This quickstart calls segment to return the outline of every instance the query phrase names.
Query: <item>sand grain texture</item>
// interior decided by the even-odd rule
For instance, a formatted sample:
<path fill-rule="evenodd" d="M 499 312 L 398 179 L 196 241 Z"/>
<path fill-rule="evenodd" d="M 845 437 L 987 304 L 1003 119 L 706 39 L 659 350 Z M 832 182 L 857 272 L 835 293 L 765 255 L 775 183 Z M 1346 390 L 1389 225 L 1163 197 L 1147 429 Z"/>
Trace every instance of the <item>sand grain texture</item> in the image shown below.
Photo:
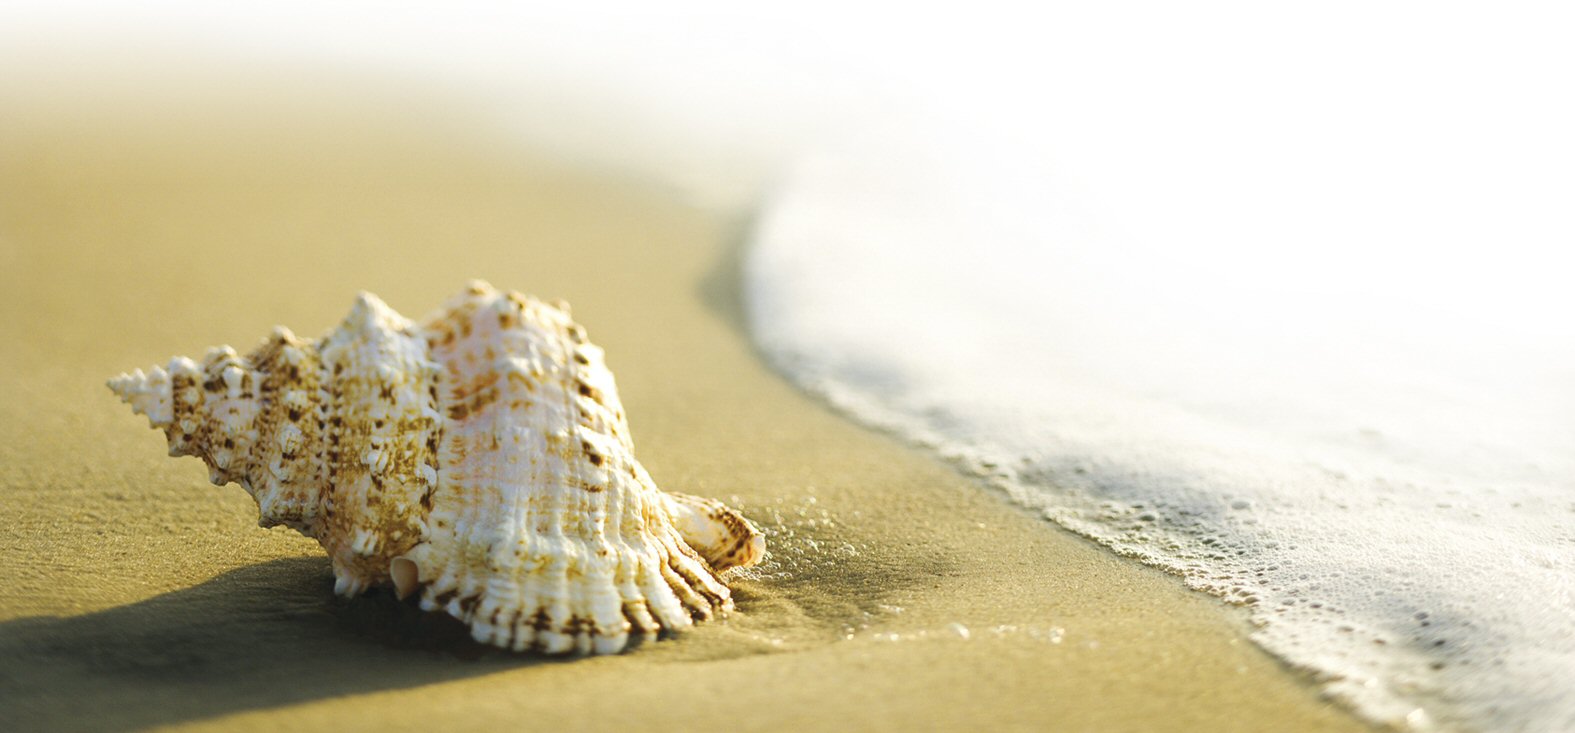
<path fill-rule="evenodd" d="M 459 137 L 438 103 L 332 91 L 319 97 L 264 84 L 225 103 L 204 90 L 175 90 L 152 106 L 12 85 L 3 91 L 0 160 L 0 520 L 0 729 L 9 730 L 396 730 L 945 729 L 1299 731 L 1364 729 L 1247 641 L 1244 621 L 1165 575 L 1119 560 L 1028 515 L 920 453 L 849 423 L 788 387 L 759 362 L 739 327 L 735 218 L 695 208 L 658 187 L 616 180 L 523 154 L 482 133 Z M 640 456 L 662 487 L 728 499 L 771 532 L 772 560 L 735 583 L 740 614 L 624 656 L 565 661 L 513 656 L 469 644 L 463 628 L 378 594 L 346 602 L 332 597 L 328 562 L 315 543 L 284 529 L 258 529 L 255 507 L 239 487 L 212 488 L 198 460 L 166 458 L 164 440 L 102 386 L 111 375 L 224 343 L 247 350 L 277 323 L 314 337 L 343 317 L 357 289 L 374 291 L 403 313 L 422 314 L 470 278 L 570 302 L 618 377 Z"/>

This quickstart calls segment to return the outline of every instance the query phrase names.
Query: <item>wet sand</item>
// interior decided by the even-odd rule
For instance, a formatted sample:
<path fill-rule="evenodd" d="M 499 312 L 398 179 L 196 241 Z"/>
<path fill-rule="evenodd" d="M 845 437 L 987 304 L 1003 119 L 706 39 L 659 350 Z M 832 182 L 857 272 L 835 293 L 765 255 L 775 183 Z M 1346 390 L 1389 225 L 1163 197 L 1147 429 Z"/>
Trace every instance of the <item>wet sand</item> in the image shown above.
<path fill-rule="evenodd" d="M 1193 730 L 1361 731 L 1366 727 L 1319 697 L 1313 684 L 1251 646 L 1244 617 L 1157 571 L 1116 558 L 1021 511 L 927 455 L 850 423 L 792 389 L 762 365 L 742 333 L 736 264 L 745 217 L 697 208 L 658 185 L 609 177 L 513 147 L 432 101 L 331 90 L 315 96 L 267 84 L 224 102 L 208 88 L 150 98 L 133 88 L 101 96 L 46 84 L 0 91 L 0 428 L 0 574 L 0 730 L 120 730 L 164 727 L 186 730 L 724 729 Z M 258 529 L 255 506 L 239 487 L 212 487 L 199 460 L 166 458 L 164 440 L 103 387 L 106 377 L 225 343 L 245 350 L 280 323 L 305 336 L 331 328 L 363 288 L 418 317 L 474 277 L 548 298 L 564 298 L 609 356 L 643 461 L 661 486 L 730 500 L 770 532 L 771 560 L 734 580 L 740 612 L 723 622 L 616 657 L 549 661 L 471 645 L 463 629 L 379 593 L 349 601 L 334 598 L 328 563 L 315 543 L 284 529 Z"/>

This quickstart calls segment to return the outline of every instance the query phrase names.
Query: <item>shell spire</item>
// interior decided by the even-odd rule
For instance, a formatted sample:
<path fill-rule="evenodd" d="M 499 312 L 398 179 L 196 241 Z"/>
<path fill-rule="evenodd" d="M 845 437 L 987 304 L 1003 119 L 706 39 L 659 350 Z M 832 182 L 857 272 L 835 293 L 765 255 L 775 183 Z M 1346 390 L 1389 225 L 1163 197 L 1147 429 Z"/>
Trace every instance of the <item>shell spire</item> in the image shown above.
<path fill-rule="evenodd" d="M 517 650 L 612 653 L 644 638 L 728 612 L 733 600 L 720 572 L 758 562 L 766 550 L 762 534 L 739 513 L 713 500 L 662 492 L 637 460 L 612 373 L 564 303 L 548 304 L 517 293 L 502 293 L 478 279 L 418 326 L 369 293 L 358 294 L 350 315 L 317 341 L 303 341 L 282 327 L 244 358 L 228 347 L 212 348 L 200 363 L 180 356 L 146 373 L 139 370 L 110 380 L 110 389 L 169 438 L 171 455 L 195 455 L 207 462 L 214 483 L 237 482 L 257 499 L 262 525 L 286 524 L 321 542 L 332 561 L 338 594 L 353 595 L 380 584 L 469 623 L 479 641 Z"/>
<path fill-rule="evenodd" d="M 172 422 L 171 403 L 171 390 L 169 374 L 164 368 L 155 366 L 148 374 L 138 369 L 109 380 L 108 386 L 124 402 L 131 405 L 134 414 L 145 415 L 154 428 L 164 428 Z"/>

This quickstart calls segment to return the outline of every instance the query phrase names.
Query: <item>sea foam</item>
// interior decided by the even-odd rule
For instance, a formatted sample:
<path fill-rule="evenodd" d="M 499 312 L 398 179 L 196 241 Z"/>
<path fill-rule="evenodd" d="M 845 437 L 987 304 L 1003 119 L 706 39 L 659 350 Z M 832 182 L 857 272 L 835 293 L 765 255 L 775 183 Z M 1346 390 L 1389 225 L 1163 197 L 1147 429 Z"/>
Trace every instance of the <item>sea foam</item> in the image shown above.
<path fill-rule="evenodd" d="M 1503 215 L 1472 199 L 1435 198 L 1406 232 L 1386 215 L 1358 216 L 1337 200 L 1291 202 L 1322 222 L 1282 220 L 1267 228 L 1229 201 L 1254 186 L 1288 186 L 1286 181 L 1231 181 L 1200 174 L 1198 188 L 1169 195 L 1253 226 L 1221 224 L 1202 232 L 1181 225 L 1158 241 L 1105 227 L 1109 215 L 1149 216 L 1142 198 L 1106 199 L 1000 147 L 911 126 L 876 129 L 801 159 L 764 208 L 750 242 L 745 272 L 753 333 L 770 360 L 792 379 L 855 416 L 930 447 L 1042 516 L 1125 555 L 1176 572 L 1191 586 L 1249 608 L 1257 643 L 1296 666 L 1313 671 L 1327 690 L 1374 720 L 1422 729 L 1575 730 L 1575 343 L 1568 292 L 1537 287 L 1562 256 L 1542 240 L 1472 240 L 1478 217 Z M 1547 210 L 1534 236 L 1568 237 L 1568 221 Z M 1332 238 L 1325 247 L 1305 239 L 1309 231 Z"/>

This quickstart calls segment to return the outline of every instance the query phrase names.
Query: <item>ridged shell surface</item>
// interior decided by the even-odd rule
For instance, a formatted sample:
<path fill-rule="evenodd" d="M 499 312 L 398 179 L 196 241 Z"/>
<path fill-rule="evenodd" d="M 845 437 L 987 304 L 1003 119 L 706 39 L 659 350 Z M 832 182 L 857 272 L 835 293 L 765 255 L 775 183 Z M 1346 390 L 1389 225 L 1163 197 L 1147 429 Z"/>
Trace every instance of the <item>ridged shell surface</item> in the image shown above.
<path fill-rule="evenodd" d="M 238 483 L 258 501 L 262 526 L 284 524 L 320 541 L 332 561 L 338 593 L 348 596 L 391 582 L 403 597 L 417 592 L 423 609 L 443 611 L 468 623 L 477 640 L 520 651 L 615 653 L 637 639 L 679 629 L 730 610 L 731 595 L 719 572 L 759 562 L 765 539 L 745 517 L 715 500 L 660 491 L 634 454 L 627 422 L 602 351 L 571 318 L 566 307 L 498 291 L 478 280 L 418 326 L 363 292 L 345 321 L 318 341 L 303 341 L 281 327 L 246 357 L 225 346 L 211 350 L 201 362 L 178 356 L 166 367 L 120 375 L 109 386 L 169 439 L 170 454 L 202 457 L 215 484 Z"/>

